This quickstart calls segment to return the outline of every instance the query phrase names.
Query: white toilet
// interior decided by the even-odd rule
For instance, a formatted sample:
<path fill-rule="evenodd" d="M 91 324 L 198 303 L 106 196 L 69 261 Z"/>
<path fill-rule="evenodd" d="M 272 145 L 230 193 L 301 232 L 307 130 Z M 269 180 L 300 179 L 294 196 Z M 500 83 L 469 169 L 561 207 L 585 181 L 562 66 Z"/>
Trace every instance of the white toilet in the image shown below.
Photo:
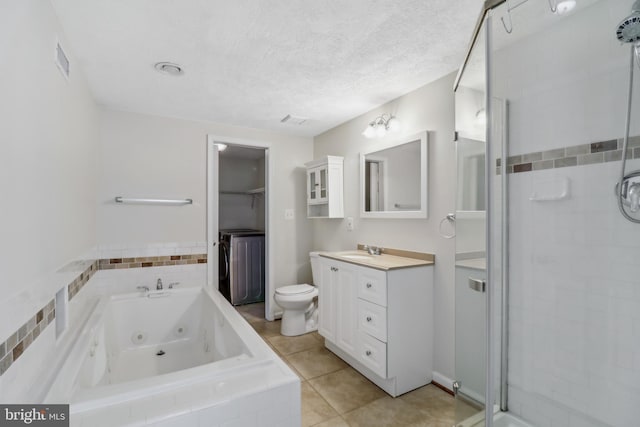
<path fill-rule="evenodd" d="M 283 309 L 281 328 L 281 334 L 285 336 L 296 336 L 317 330 L 318 326 L 318 318 L 317 303 L 318 289 L 314 286 L 307 284 L 300 284 L 281 287 L 276 289 L 274 298 L 276 303 Z M 319 282 L 319 268 L 317 264 L 319 263 L 319 256 L 317 252 L 311 252 L 310 255 L 313 279 L 316 286 Z"/>

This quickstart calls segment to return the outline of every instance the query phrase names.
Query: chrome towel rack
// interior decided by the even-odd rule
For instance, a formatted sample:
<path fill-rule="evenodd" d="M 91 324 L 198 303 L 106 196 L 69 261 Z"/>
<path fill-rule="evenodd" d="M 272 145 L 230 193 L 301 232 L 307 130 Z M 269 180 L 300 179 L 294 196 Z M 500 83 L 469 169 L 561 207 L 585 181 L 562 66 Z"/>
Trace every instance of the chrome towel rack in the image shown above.
<path fill-rule="evenodd" d="M 160 199 L 138 198 L 127 198 L 120 196 L 114 198 L 116 203 L 125 204 L 144 204 L 167 205 L 182 205 L 193 204 L 193 199 Z"/>

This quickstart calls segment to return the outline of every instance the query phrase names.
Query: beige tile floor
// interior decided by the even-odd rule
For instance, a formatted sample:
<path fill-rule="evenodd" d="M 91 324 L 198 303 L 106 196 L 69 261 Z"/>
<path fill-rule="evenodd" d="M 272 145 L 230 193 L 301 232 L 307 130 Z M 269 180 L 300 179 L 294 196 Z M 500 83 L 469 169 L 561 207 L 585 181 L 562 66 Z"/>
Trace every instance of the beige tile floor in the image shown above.
<path fill-rule="evenodd" d="M 385 427 L 389 426 L 398 427 L 410 426 L 415 427 L 451 427 L 457 422 L 477 413 L 475 409 L 451 396 L 433 385 L 428 385 L 394 399 L 324 347 L 324 339 L 316 332 L 296 337 L 285 337 L 280 335 L 280 321 L 269 322 L 264 319 L 264 303 L 236 307 L 240 313 L 269 345 L 292 369 L 300 377 L 302 398 L 302 427 L 341 427 L 348 426 Z"/>

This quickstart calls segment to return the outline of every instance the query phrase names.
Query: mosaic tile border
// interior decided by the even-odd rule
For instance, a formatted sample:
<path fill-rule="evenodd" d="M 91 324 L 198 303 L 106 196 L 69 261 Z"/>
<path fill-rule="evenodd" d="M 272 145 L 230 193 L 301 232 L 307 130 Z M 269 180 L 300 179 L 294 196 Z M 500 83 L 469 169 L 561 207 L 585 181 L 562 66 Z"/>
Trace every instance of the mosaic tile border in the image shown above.
<path fill-rule="evenodd" d="M 176 255 L 145 257 L 100 259 L 93 262 L 72 281 L 67 286 L 69 302 L 73 299 L 98 270 L 120 269 L 199 264 L 207 264 L 207 254 L 190 254 L 188 255 Z M 44 330 L 55 318 L 55 299 L 52 299 L 26 322 L 4 342 L 0 343 L 0 377 L 4 374 L 9 368 L 40 335 Z"/>
<path fill-rule="evenodd" d="M 507 173 L 518 173 L 557 168 L 589 165 L 621 160 L 622 154 L 623 138 L 566 147 L 556 149 L 507 157 Z M 640 136 L 628 138 L 627 159 L 640 159 Z M 501 159 L 496 159 L 496 174 L 500 174 Z"/>
<path fill-rule="evenodd" d="M 207 263 L 207 254 L 192 254 L 188 255 L 172 255 L 147 257 L 121 258 L 101 259 L 99 262 L 99 269 L 103 270 L 117 269 L 142 268 L 164 266 L 185 265 L 194 264 L 202 264 Z"/>
<path fill-rule="evenodd" d="M 68 299 L 69 301 L 78 293 L 95 273 L 99 267 L 98 261 L 94 261 L 90 266 L 77 277 L 67 286 L 68 292 Z"/>
<path fill-rule="evenodd" d="M 40 335 L 45 329 L 55 318 L 55 302 L 53 298 L 41 309 L 4 342 L 0 344 L 0 375 L 4 374 L 9 368 Z"/>

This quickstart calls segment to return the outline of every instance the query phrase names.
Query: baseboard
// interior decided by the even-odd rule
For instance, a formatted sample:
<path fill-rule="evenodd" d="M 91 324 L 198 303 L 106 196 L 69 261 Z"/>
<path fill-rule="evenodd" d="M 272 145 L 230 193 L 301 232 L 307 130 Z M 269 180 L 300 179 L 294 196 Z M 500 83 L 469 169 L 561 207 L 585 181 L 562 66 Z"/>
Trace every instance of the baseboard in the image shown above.
<path fill-rule="evenodd" d="M 433 378 L 432 383 L 436 386 L 447 392 L 453 396 L 453 380 L 445 376 L 438 372 L 434 371 L 433 374 Z"/>

